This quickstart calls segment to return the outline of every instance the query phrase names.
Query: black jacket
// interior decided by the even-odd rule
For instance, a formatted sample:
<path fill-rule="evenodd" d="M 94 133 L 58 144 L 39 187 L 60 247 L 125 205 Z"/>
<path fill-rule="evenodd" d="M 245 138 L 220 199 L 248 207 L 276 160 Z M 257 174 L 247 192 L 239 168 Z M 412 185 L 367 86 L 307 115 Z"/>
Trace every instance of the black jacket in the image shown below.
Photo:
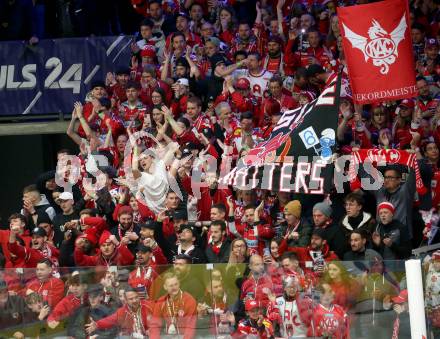
<path fill-rule="evenodd" d="M 401 223 L 397 219 L 390 221 L 392 222 L 386 225 L 381 223 L 377 224 L 375 231 L 379 234 L 381 238 L 381 242 L 379 246 L 373 243 L 373 248 L 382 255 L 384 260 L 389 260 L 406 259 L 410 257 L 411 253 L 411 242 L 406 236 L 406 226 Z M 385 238 L 389 238 L 393 241 L 390 247 L 385 246 L 382 240 Z"/>
<path fill-rule="evenodd" d="M 210 244 L 207 245 L 205 252 L 206 258 L 208 263 L 226 263 L 229 261 L 229 257 L 231 248 L 231 241 L 227 238 L 222 244 L 220 248 L 220 251 L 218 255 L 214 253 Z"/>

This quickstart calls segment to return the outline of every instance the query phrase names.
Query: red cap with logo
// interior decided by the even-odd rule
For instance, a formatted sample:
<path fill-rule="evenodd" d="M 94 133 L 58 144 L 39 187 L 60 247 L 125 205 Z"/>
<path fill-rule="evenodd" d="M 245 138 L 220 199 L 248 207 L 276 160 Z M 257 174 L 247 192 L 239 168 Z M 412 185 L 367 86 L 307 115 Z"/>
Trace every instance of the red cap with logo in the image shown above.
<path fill-rule="evenodd" d="M 252 299 L 248 299 L 247 301 L 246 299 L 245 306 L 245 310 L 248 311 L 252 310 L 256 308 L 259 308 L 259 304 L 256 300 Z"/>
<path fill-rule="evenodd" d="M 411 99 L 404 99 L 404 101 L 403 99 L 399 105 L 400 106 L 404 106 L 408 108 L 414 108 L 415 106 L 415 104 L 413 100 Z"/>
<path fill-rule="evenodd" d="M 240 78 L 236 81 L 235 86 L 238 89 L 249 89 L 250 87 L 250 81 L 246 78 Z"/>

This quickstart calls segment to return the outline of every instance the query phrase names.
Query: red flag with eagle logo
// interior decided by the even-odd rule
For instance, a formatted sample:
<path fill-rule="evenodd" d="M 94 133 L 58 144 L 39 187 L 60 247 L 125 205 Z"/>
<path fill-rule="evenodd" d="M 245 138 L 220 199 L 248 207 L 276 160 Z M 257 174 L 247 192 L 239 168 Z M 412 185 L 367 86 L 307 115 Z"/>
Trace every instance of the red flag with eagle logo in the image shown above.
<path fill-rule="evenodd" d="M 379 101 L 409 98 L 416 96 L 415 73 L 415 68 L 410 31 L 409 10 L 407 0 L 389 0 L 370 4 L 338 8 L 338 14 L 340 30 L 343 38 L 342 42 L 347 64 L 351 87 L 353 94 L 353 100 L 357 103 L 370 103 Z"/>

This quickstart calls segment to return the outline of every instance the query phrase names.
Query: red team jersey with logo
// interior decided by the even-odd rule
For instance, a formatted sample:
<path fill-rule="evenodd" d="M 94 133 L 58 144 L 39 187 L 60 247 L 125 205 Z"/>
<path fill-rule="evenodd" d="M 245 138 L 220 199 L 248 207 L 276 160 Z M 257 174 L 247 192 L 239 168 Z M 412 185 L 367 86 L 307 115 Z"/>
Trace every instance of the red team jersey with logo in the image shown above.
<path fill-rule="evenodd" d="M 344 310 L 341 306 L 337 305 L 333 305 L 328 309 L 319 304 L 315 308 L 313 314 L 312 321 L 312 325 L 309 329 L 309 336 L 321 337 L 323 336 L 328 337 L 334 339 L 345 339 L 349 338 L 349 328 L 348 317 Z"/>

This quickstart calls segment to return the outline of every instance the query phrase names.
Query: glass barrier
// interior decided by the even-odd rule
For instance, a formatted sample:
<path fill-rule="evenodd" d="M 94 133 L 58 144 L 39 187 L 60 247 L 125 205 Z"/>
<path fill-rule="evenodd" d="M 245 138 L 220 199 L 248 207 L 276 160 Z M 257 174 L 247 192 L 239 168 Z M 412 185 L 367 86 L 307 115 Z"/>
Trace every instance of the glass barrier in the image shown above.
<path fill-rule="evenodd" d="M 425 308 L 425 312 L 427 319 L 427 328 L 428 338 L 440 338 L 440 259 L 433 260 L 432 255 L 434 253 L 429 253 L 422 259 L 422 268 L 424 287 Z"/>
<path fill-rule="evenodd" d="M 121 336 L 137 338 L 183 337 L 243 337 L 249 334 L 264 338 L 275 337 L 291 338 L 301 337 L 356 338 L 410 338 L 409 318 L 404 293 L 406 286 L 405 266 L 403 261 L 343 262 L 313 262 L 300 263 L 294 258 L 287 258 L 278 263 L 264 264 L 261 258 L 254 258 L 247 264 L 210 264 L 190 265 L 184 260 L 177 260 L 174 265 L 142 267 L 116 267 L 58 268 L 54 273 L 46 264 L 39 264 L 36 269 L 6 269 L 0 272 L 0 338 L 45 337 L 65 336 L 79 338 L 98 335 L 93 338 L 113 338 Z"/>

